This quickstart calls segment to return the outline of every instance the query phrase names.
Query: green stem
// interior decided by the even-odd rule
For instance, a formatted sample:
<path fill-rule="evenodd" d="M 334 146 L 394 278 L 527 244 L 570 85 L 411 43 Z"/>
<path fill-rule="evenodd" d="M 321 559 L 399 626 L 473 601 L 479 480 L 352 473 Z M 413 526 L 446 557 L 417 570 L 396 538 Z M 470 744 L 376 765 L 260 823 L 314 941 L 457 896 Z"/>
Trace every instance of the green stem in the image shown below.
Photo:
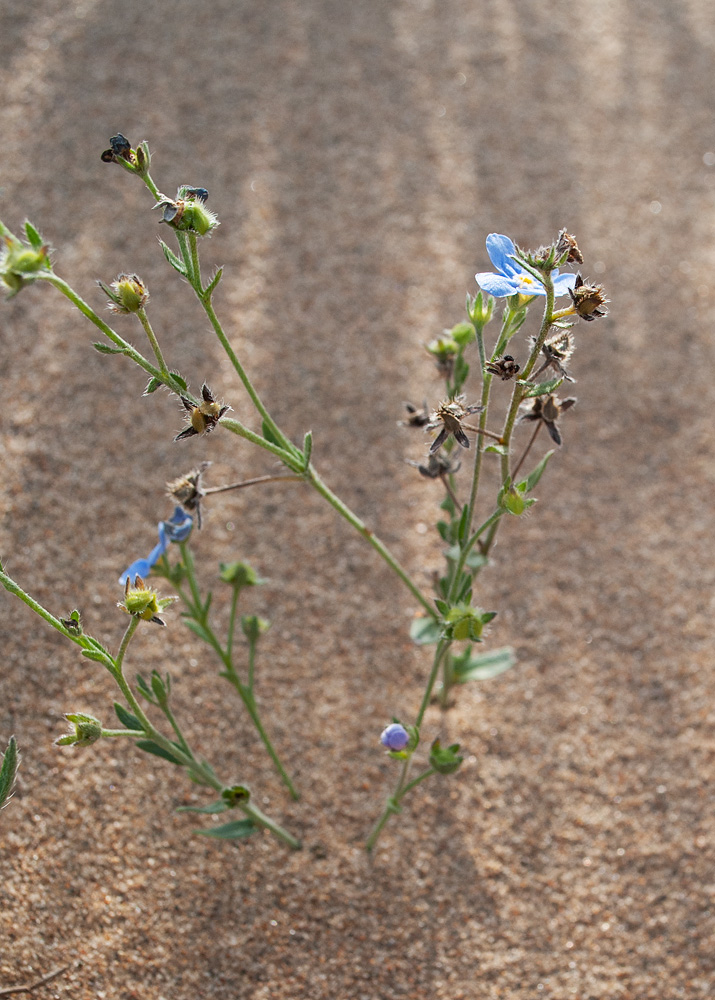
<path fill-rule="evenodd" d="M 208 643 L 220 659 L 226 670 L 220 674 L 231 683 L 239 695 L 266 749 L 289 792 L 295 800 L 299 799 L 299 794 L 284 767 L 264 727 L 257 708 L 252 690 L 253 680 L 251 667 L 250 683 L 247 687 L 240 680 L 235 670 L 229 645 L 224 650 L 206 616 L 196 614 L 204 630 Z M 179 544 L 194 607 L 188 602 L 180 590 L 182 598 L 191 610 L 197 612 L 203 606 L 200 593 L 196 579 L 193 558 L 187 541 Z M 230 630 L 229 637 L 233 634 Z"/>
<path fill-rule="evenodd" d="M 343 501 L 329 489 L 311 464 L 306 472 L 306 478 L 313 486 L 345 520 L 353 526 L 358 532 L 378 553 L 402 581 L 408 589 L 432 618 L 438 617 L 435 609 L 394 556 L 380 540 L 347 506 Z"/>
<path fill-rule="evenodd" d="M 420 729 L 427 707 L 429 706 L 442 658 L 449 649 L 451 645 L 451 640 L 443 639 L 437 644 L 432 667 L 418 713 L 414 724 L 417 729 Z"/>
<path fill-rule="evenodd" d="M 244 813 L 248 817 L 258 824 L 266 828 L 289 847 L 296 850 L 301 849 L 302 845 L 300 841 L 291 835 L 284 829 L 272 820 L 257 807 L 250 802 L 246 803 L 240 803 L 238 806 Z"/>
<path fill-rule="evenodd" d="M 302 465 L 296 457 L 295 450 L 289 451 L 250 430 L 234 418 L 222 417 L 219 426 L 245 439 L 269 452 L 277 457 L 296 473 L 302 473 Z"/>
<path fill-rule="evenodd" d="M 282 450 L 295 455 L 300 454 L 275 423 L 265 407 L 247 374 L 240 362 L 225 334 L 213 307 L 211 300 L 198 293 L 203 307 L 223 348 L 231 362 L 258 413 L 271 433 L 279 443 Z"/>
<path fill-rule="evenodd" d="M 521 383 L 528 381 L 529 376 L 538 358 L 553 321 L 554 301 L 554 288 L 551 274 L 544 273 L 541 278 L 546 294 L 546 302 L 541 327 L 528 360 L 520 375 L 520 379 L 514 386 L 510 407 L 505 420 L 502 438 L 506 451 L 501 460 L 502 482 L 504 485 L 510 477 L 509 448 L 519 406 L 525 397 L 527 390 Z"/>
<path fill-rule="evenodd" d="M 201 298 L 203 295 L 203 290 L 199 257 L 197 243 L 197 235 L 193 232 L 189 232 L 188 239 L 195 285 L 193 286 Z"/>
<path fill-rule="evenodd" d="M 237 607 L 240 592 L 238 588 L 233 589 L 232 597 L 227 637 L 226 656 L 232 660 L 232 651 L 235 632 Z"/>
<path fill-rule="evenodd" d="M 264 727 L 256 706 L 255 699 L 251 690 L 241 682 L 232 664 L 224 654 L 222 658 L 227 670 L 221 674 L 234 687 L 242 701 L 264 746 L 289 793 L 294 800 L 298 800 L 300 795 L 283 765 Z"/>
<path fill-rule="evenodd" d="M 163 382 L 165 378 L 160 370 L 154 366 L 130 344 L 121 337 L 99 317 L 89 305 L 62 279 L 53 273 L 42 273 L 36 275 L 37 279 L 46 281 L 56 288 L 77 307 L 79 311 L 89 319 L 100 331 L 130 358 L 149 374 Z"/>
<path fill-rule="evenodd" d="M 256 640 L 252 638 L 249 642 L 248 660 L 249 658 L 248 669 L 248 690 L 253 698 L 254 679 L 255 673 Z"/>
<path fill-rule="evenodd" d="M 459 558 L 456 563 L 449 595 L 447 599 L 450 602 L 454 602 L 456 595 L 455 591 L 458 586 L 468 555 L 483 532 L 490 528 L 498 522 L 506 511 L 498 507 L 475 531 L 460 550 Z"/>
<path fill-rule="evenodd" d="M 383 812 L 376 822 L 365 844 L 365 849 L 370 853 L 375 846 L 383 829 L 392 814 L 398 814 L 401 810 L 400 804 L 405 795 L 427 778 L 436 772 L 434 768 L 430 767 L 408 783 L 407 779 L 411 763 L 411 757 L 403 762 L 403 765 L 395 792 L 388 798 Z"/>
<path fill-rule="evenodd" d="M 139 738 L 144 738 L 147 734 L 142 730 L 112 730 L 103 728 L 101 732 L 101 738 L 113 738 L 126 736 L 127 737 L 136 739 Z"/>
<path fill-rule="evenodd" d="M 136 313 L 146 333 L 151 345 L 163 376 L 168 379 L 170 374 L 157 340 L 153 330 L 150 324 L 144 308 L 140 308 Z"/>

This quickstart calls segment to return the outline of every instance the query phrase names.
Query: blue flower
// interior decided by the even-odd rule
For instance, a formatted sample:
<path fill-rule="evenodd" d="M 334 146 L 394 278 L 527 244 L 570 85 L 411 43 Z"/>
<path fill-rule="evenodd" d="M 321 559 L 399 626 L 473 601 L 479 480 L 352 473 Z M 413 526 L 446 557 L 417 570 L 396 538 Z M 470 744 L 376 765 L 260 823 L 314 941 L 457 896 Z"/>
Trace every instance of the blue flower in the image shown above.
<path fill-rule="evenodd" d="M 120 584 L 124 585 L 128 578 L 133 584 L 138 576 L 144 579 L 148 577 L 152 568 L 165 553 L 170 542 L 178 543 L 187 540 L 193 525 L 193 518 L 178 505 L 171 518 L 158 524 L 159 542 L 152 550 L 148 557 L 135 560 L 124 572 L 119 579 Z"/>
<path fill-rule="evenodd" d="M 527 271 L 513 258 L 516 253 L 515 245 L 508 236 L 492 233 L 486 239 L 487 251 L 497 273 L 485 272 L 475 274 L 477 282 L 484 291 L 497 298 L 509 296 L 516 293 L 530 296 L 547 294 L 543 284 Z M 574 287 L 576 275 L 570 273 L 560 274 L 556 268 L 551 272 L 556 296 L 565 295 Z"/>
<path fill-rule="evenodd" d="M 409 741 L 409 735 L 404 727 L 398 723 L 393 723 L 384 729 L 380 738 L 382 745 L 393 751 L 401 751 L 405 749 Z"/>

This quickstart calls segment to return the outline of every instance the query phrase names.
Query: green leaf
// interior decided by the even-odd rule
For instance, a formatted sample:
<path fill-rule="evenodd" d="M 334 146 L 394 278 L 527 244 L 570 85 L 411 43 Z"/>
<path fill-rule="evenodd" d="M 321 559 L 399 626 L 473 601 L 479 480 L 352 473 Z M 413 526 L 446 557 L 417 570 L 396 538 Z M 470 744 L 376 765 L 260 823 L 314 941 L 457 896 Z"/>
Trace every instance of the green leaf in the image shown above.
<path fill-rule="evenodd" d="M 525 398 L 532 398 L 555 392 L 559 388 L 563 381 L 563 378 L 558 377 L 545 382 L 541 383 L 530 388 L 525 394 Z"/>
<path fill-rule="evenodd" d="M 206 288 L 203 293 L 203 299 L 208 300 L 215 290 L 222 277 L 223 271 L 223 267 L 220 267 Z"/>
<path fill-rule="evenodd" d="M 501 455 L 508 455 L 509 451 L 507 446 L 499 444 L 488 444 L 484 449 L 485 452 L 489 452 L 494 453 Z"/>
<path fill-rule="evenodd" d="M 164 242 L 160 240 L 159 242 L 165 257 L 171 266 L 185 278 L 187 275 L 187 271 L 183 263 Z"/>
<path fill-rule="evenodd" d="M 109 654 L 99 652 L 93 650 L 83 649 L 81 655 L 93 661 L 98 662 L 111 669 L 114 669 L 114 664 Z"/>
<path fill-rule="evenodd" d="M 262 423 L 262 432 L 264 439 L 277 446 L 283 447 L 282 443 L 279 440 L 275 435 L 266 421 L 264 420 Z"/>
<path fill-rule="evenodd" d="M 205 806 L 185 806 L 177 807 L 176 812 L 190 812 L 206 814 L 218 814 L 229 810 L 228 804 L 222 800 L 217 800 Z"/>
<path fill-rule="evenodd" d="M 415 618 L 411 623 L 410 628 L 410 638 L 418 645 L 427 645 L 439 642 L 442 636 L 442 624 L 429 617 Z"/>
<path fill-rule="evenodd" d="M 472 680 L 486 680 L 497 676 L 512 668 L 516 662 L 514 651 L 511 647 L 506 647 L 476 656 L 471 656 L 471 648 L 459 657 L 454 657 L 452 662 L 454 680 L 459 683 L 465 683 Z"/>
<path fill-rule="evenodd" d="M 554 453 L 554 448 L 544 455 L 542 459 L 536 467 L 523 482 L 519 484 L 519 488 L 529 493 L 538 483 L 543 473 L 550 458 Z"/>
<path fill-rule="evenodd" d="M 94 342 L 92 345 L 95 350 L 102 354 L 111 355 L 121 355 L 126 354 L 126 349 L 114 347 L 100 342 Z"/>
<path fill-rule="evenodd" d="M 144 726 L 136 716 L 118 702 L 114 702 L 114 706 L 115 712 L 119 720 L 126 729 L 143 731 Z"/>
<path fill-rule="evenodd" d="M 9 798 L 15 781 L 19 762 L 19 756 L 16 739 L 13 735 L 9 740 L 0 768 L 0 808 L 2 808 Z"/>
<path fill-rule="evenodd" d="M 214 828 L 204 829 L 197 829 L 194 832 L 200 835 L 220 839 L 238 839 L 248 837 L 257 829 L 252 820 L 247 818 L 242 820 L 235 820 Z"/>
<path fill-rule="evenodd" d="M 457 532 L 457 537 L 460 543 L 464 544 L 467 538 L 469 527 L 469 505 L 465 504 L 460 517 Z"/>
<path fill-rule="evenodd" d="M 148 701 L 153 704 L 157 704 L 152 691 L 145 680 L 139 673 L 136 677 L 136 686 L 139 693 Z"/>
<path fill-rule="evenodd" d="M 441 520 L 436 523 L 437 530 L 444 542 L 449 542 L 452 534 L 451 530 L 451 526 L 446 522 Z"/>
<path fill-rule="evenodd" d="M 173 378 L 173 379 L 180 387 L 183 391 L 187 391 L 187 381 L 181 376 L 179 372 L 171 370 L 170 374 Z"/>
<path fill-rule="evenodd" d="M 186 626 L 207 644 L 212 645 L 213 640 L 205 627 L 193 619 L 184 617 L 184 622 Z"/>
<path fill-rule="evenodd" d="M 136 746 L 144 751 L 167 760 L 182 767 L 184 763 L 175 757 L 167 750 L 162 747 L 151 740 L 136 740 Z"/>
<path fill-rule="evenodd" d="M 308 431 L 304 437 L 303 454 L 306 470 L 311 460 L 313 442 L 312 435 L 312 431 Z"/>
<path fill-rule="evenodd" d="M 153 376 L 149 380 L 145 389 L 142 396 L 146 396 L 154 392 L 163 384 L 160 380 Z"/>
<path fill-rule="evenodd" d="M 442 600 L 435 599 L 435 605 L 440 613 L 440 614 L 445 615 L 449 612 L 449 604 Z"/>
<path fill-rule="evenodd" d="M 38 231 L 29 220 L 25 220 L 24 227 L 27 238 L 34 251 L 40 250 L 43 245 L 44 241 L 42 237 Z"/>

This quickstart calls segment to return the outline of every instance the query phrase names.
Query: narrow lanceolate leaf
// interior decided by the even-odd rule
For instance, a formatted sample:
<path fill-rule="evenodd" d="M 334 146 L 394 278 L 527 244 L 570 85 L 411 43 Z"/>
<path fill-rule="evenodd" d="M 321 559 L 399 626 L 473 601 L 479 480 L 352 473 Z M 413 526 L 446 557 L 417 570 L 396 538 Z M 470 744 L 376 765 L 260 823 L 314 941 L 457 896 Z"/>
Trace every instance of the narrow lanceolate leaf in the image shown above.
<path fill-rule="evenodd" d="M 417 645 L 422 645 L 435 644 L 441 640 L 443 630 L 443 626 L 430 617 L 417 618 L 413 620 L 410 626 L 410 636 Z"/>
<path fill-rule="evenodd" d="M 29 220 L 25 220 L 24 227 L 28 241 L 34 250 L 40 250 L 44 242 L 42 236 Z"/>
<path fill-rule="evenodd" d="M 223 267 L 220 267 L 209 284 L 204 291 L 203 294 L 204 299 L 210 298 L 222 277 Z"/>
<path fill-rule="evenodd" d="M 183 263 L 161 239 L 159 242 L 165 257 L 172 267 L 185 278 L 187 275 L 186 269 Z"/>
<path fill-rule="evenodd" d="M 125 354 L 126 350 L 122 348 L 115 347 L 99 342 L 94 342 L 92 346 L 99 353 L 112 355 Z"/>
<path fill-rule="evenodd" d="M 525 486 L 525 491 L 530 492 L 538 483 L 543 473 L 550 458 L 554 453 L 553 449 L 546 453 L 535 469 L 531 472 L 527 478 L 520 486 Z"/>
<path fill-rule="evenodd" d="M 163 384 L 160 380 L 153 376 L 149 380 L 145 389 L 143 395 L 146 396 L 154 392 Z"/>
<path fill-rule="evenodd" d="M 563 377 L 558 377 L 548 381 L 537 384 L 523 383 L 530 386 L 524 398 L 532 398 L 547 394 L 551 394 L 559 388 L 563 381 Z"/>
<path fill-rule="evenodd" d="M 109 654 L 87 649 L 83 649 L 81 655 L 93 661 L 98 662 L 111 669 L 115 666 Z"/>
<path fill-rule="evenodd" d="M 453 663 L 454 678 L 457 683 L 464 683 L 474 680 L 486 680 L 497 676 L 513 667 L 516 661 L 513 649 L 509 646 L 479 655 L 454 658 Z"/>
<path fill-rule="evenodd" d="M 178 765 L 183 765 L 182 761 L 175 757 L 168 751 L 151 740 L 136 740 L 136 746 L 149 753 L 167 760 Z"/>
<path fill-rule="evenodd" d="M 212 637 L 205 627 L 193 619 L 184 617 L 184 622 L 187 627 L 206 643 L 210 645 L 212 644 Z"/>
<path fill-rule="evenodd" d="M 248 818 L 246 819 L 233 821 L 217 827 L 206 829 L 197 829 L 194 832 L 200 835 L 220 839 L 238 839 L 248 837 L 256 830 L 256 825 Z"/>
<path fill-rule="evenodd" d="M 114 706 L 115 712 L 119 720 L 125 728 L 136 731 L 140 731 L 144 729 L 143 725 L 137 717 L 122 705 L 118 702 L 114 702 Z"/>
<path fill-rule="evenodd" d="M 16 741 L 13 735 L 10 739 L 0 767 L 0 809 L 7 802 L 12 792 L 17 772 L 19 761 L 19 755 Z"/>

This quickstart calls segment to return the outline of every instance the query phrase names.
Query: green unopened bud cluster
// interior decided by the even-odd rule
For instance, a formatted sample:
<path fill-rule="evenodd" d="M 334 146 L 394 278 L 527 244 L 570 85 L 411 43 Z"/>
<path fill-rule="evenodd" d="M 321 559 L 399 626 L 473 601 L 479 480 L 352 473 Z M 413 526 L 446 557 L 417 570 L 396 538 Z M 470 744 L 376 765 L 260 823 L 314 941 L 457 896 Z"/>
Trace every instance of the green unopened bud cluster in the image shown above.
<path fill-rule="evenodd" d="M 0 279 L 8 292 L 8 299 L 15 295 L 40 272 L 51 270 L 49 255 L 49 247 L 43 240 L 40 234 L 30 222 L 26 220 L 25 229 L 27 237 L 26 243 L 16 238 L 0 222 L 0 234 L 3 240 L 4 246 L 0 255 Z"/>
<path fill-rule="evenodd" d="M 90 715 L 81 713 L 65 714 L 65 718 L 70 724 L 70 730 L 68 734 L 59 738 L 54 742 L 59 746 L 89 746 L 101 739 L 103 732 L 102 722 Z"/>
<path fill-rule="evenodd" d="M 144 308 L 149 298 L 148 290 L 137 274 L 121 274 L 108 286 L 101 281 L 97 282 L 109 299 L 108 307 L 111 312 L 118 314 L 127 314 L 136 313 Z"/>

